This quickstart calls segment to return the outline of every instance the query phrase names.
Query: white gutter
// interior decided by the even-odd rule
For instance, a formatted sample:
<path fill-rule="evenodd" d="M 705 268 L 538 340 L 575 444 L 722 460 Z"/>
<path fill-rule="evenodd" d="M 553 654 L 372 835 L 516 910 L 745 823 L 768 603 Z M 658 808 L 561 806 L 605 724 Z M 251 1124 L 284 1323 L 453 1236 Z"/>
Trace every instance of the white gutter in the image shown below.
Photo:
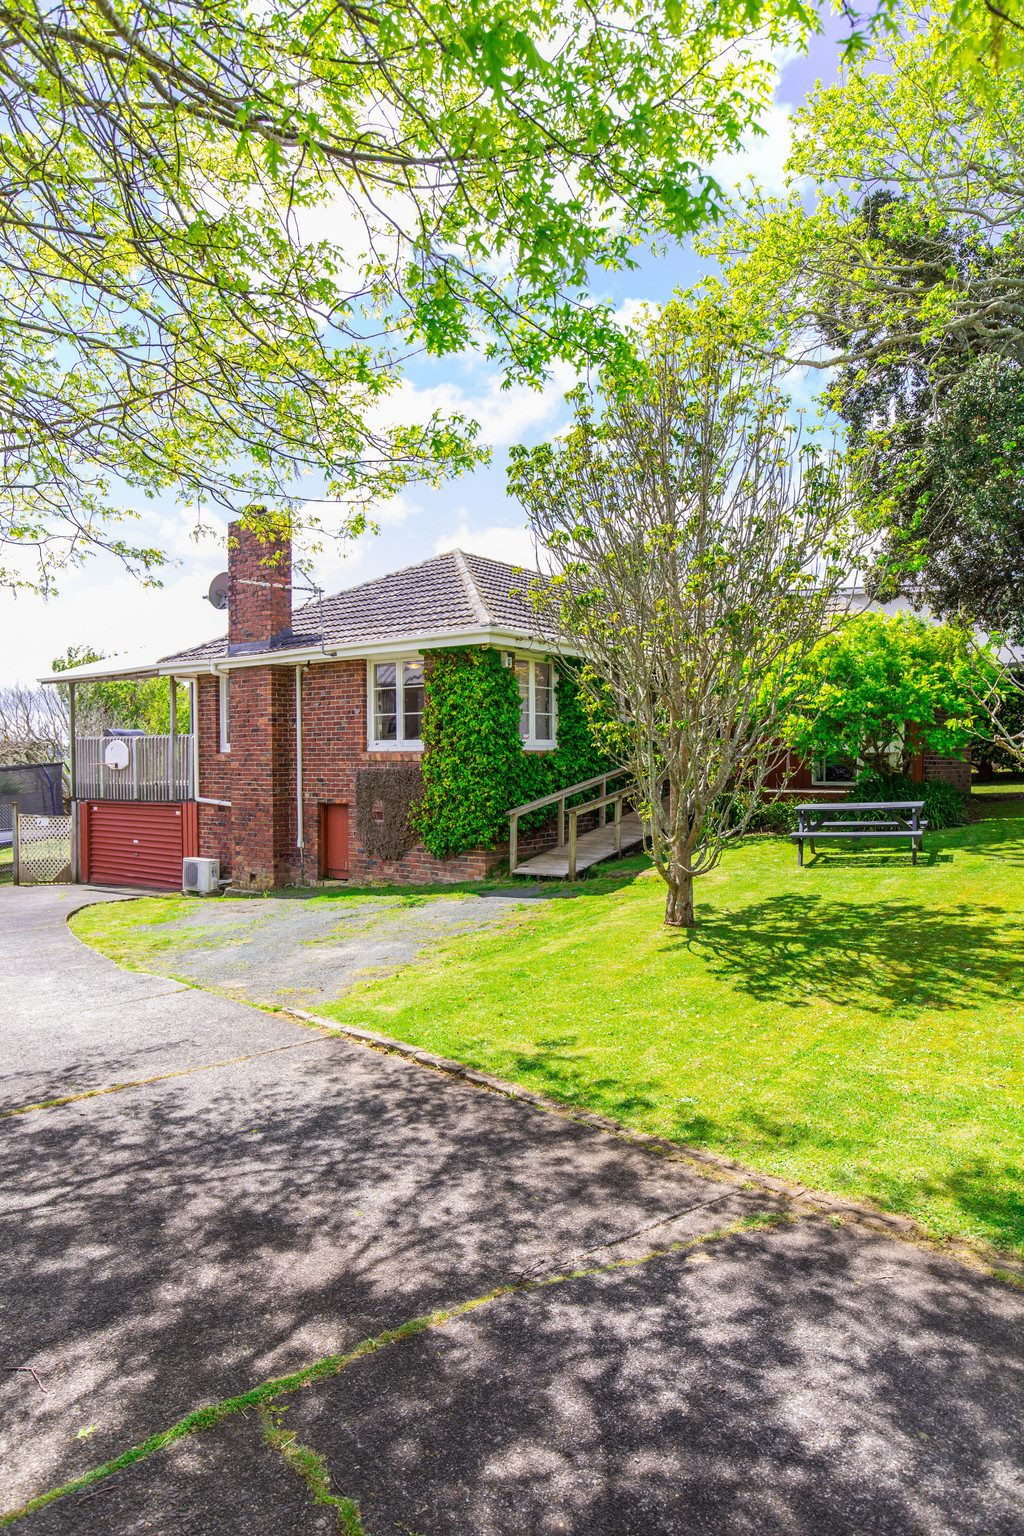
<path fill-rule="evenodd" d="M 48 674 L 38 680 L 44 685 L 117 678 L 178 676 L 182 680 L 262 666 L 305 666 L 342 660 L 409 656 L 410 651 L 482 646 L 546 655 L 563 652 L 562 642 L 508 630 L 486 629 L 405 634 L 392 640 L 365 640 L 349 644 L 224 656 L 206 661 L 172 661 L 104 672 L 97 670 Z"/>
<path fill-rule="evenodd" d="M 547 655 L 560 649 L 560 642 L 503 630 L 482 629 L 446 632 L 441 635 L 430 632 L 406 634 L 392 640 L 360 641 L 345 645 L 321 646 L 290 650 L 254 652 L 216 658 L 206 662 L 172 662 L 157 664 L 159 675 L 218 675 L 223 672 L 272 665 L 304 666 L 341 660 L 408 656 L 412 650 L 458 648 L 470 645 L 485 645 L 500 649 L 527 651 Z"/>

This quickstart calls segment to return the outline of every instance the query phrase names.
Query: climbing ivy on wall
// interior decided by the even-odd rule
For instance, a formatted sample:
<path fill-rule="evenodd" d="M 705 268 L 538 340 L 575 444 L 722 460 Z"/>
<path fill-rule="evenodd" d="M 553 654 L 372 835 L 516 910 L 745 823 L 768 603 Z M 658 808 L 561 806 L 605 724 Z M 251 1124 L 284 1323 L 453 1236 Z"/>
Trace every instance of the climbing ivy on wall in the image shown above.
<path fill-rule="evenodd" d="M 490 648 L 434 651 L 427 657 L 423 725 L 423 795 L 413 815 L 414 824 L 427 849 L 437 857 L 448 858 L 478 845 L 493 846 L 507 838 L 509 808 L 608 770 L 611 761 L 595 747 L 571 671 L 561 667 L 556 681 L 558 736 L 556 749 L 549 753 L 526 753 L 519 737 L 520 702 L 515 672 L 502 664 L 501 652 Z"/>

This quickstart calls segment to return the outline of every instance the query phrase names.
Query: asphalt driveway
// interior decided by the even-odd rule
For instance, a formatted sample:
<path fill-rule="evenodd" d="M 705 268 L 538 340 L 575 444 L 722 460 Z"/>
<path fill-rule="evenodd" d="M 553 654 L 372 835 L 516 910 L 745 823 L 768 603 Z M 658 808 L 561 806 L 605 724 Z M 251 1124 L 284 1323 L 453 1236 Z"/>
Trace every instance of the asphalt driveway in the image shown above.
<path fill-rule="evenodd" d="M 1024 1536 L 1024 1293 L 923 1249 L 811 1211 L 803 1204 L 385 1054 L 183 985 L 123 972 L 73 939 L 63 919 L 82 891 L 0 889 L 3 1138 L 0 1195 L 0 1510 L 11 1511 L 162 1433 L 205 1404 L 222 1406 L 86 1487 L 18 1519 L 16 1530 L 84 1535 L 363 1532 L 368 1536 L 644 1536 L 749 1533 Z"/>

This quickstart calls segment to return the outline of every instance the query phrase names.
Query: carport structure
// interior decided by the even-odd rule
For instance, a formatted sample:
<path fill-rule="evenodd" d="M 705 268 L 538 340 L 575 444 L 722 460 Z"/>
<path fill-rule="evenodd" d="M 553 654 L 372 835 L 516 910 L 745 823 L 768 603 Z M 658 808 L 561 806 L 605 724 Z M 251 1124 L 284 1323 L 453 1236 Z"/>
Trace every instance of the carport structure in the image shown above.
<path fill-rule="evenodd" d="M 196 678 L 179 678 L 157 664 L 139 664 L 120 659 L 86 663 L 40 680 L 45 684 L 67 686 L 69 701 L 70 798 L 77 827 L 77 864 L 72 877 L 86 883 L 172 889 L 181 888 L 182 860 L 198 853 L 198 802 L 196 798 L 196 740 L 194 731 L 178 732 L 179 686 L 183 681 L 189 690 L 190 718 L 195 722 Z M 77 688 L 90 683 L 166 676 L 169 692 L 169 732 L 162 734 L 112 731 L 100 736 L 78 734 Z"/>

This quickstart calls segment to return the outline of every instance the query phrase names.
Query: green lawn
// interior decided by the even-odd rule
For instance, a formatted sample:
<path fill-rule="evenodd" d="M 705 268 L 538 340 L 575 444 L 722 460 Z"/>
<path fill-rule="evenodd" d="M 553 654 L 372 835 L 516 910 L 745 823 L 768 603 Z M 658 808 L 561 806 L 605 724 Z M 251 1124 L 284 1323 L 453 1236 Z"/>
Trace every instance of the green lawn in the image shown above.
<path fill-rule="evenodd" d="M 972 795 L 996 796 L 1011 795 L 1016 796 L 1024 794 L 1024 778 L 1017 774 L 1007 773 L 1000 773 L 990 782 L 975 781 L 972 787 Z"/>
<path fill-rule="evenodd" d="M 910 1214 L 939 1236 L 954 1234 L 1024 1253 L 1024 1071 L 1024 803 L 954 832 L 928 837 L 928 856 L 914 869 L 906 852 L 862 845 L 799 869 L 789 841 L 749 838 L 698 884 L 698 931 L 672 934 L 661 926 L 662 888 L 653 872 L 634 869 L 580 883 L 572 894 L 497 929 L 461 938 L 392 978 L 366 984 L 325 1011 L 344 1022 L 379 1030 L 658 1134 L 723 1152 L 755 1167 Z M 78 931 L 88 937 L 90 922 L 107 952 L 131 959 L 133 925 L 156 901 L 77 918 Z"/>
<path fill-rule="evenodd" d="M 13 874 L 13 848 L 9 845 L 0 846 L 0 884 L 12 882 Z"/>

